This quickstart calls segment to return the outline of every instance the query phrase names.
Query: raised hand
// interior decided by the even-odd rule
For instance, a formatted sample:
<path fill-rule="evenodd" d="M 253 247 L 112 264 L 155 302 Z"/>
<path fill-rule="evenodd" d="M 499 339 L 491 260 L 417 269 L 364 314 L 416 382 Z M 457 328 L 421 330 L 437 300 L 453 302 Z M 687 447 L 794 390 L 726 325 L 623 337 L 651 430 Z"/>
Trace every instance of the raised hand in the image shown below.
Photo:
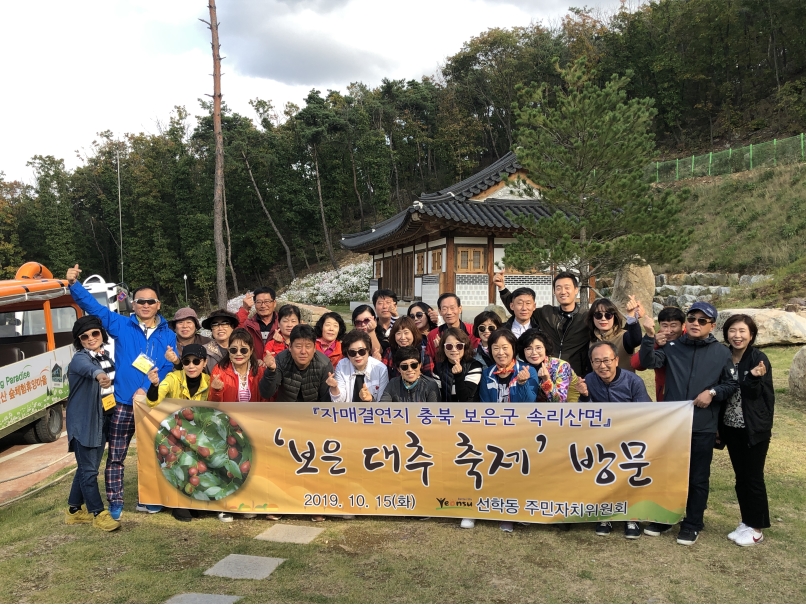
<path fill-rule="evenodd" d="M 440 337 L 438 336 L 436 336 L 433 340 L 434 349 L 437 350 L 439 349 L 440 341 Z"/>
<path fill-rule="evenodd" d="M 263 357 L 263 361 L 267 369 L 272 370 L 276 370 L 276 362 L 274 357 L 271 351 L 266 350 Z"/>
<path fill-rule="evenodd" d="M 439 324 L 439 314 L 438 310 L 432 308 L 428 312 L 428 316 L 431 322 L 435 324 Z"/>
<path fill-rule="evenodd" d="M 245 309 L 250 310 L 254 305 L 254 296 L 252 292 L 248 292 L 244 297 L 243 302 L 242 300 L 242 305 Z"/>
<path fill-rule="evenodd" d="M 498 273 L 494 273 L 493 279 L 493 283 L 499 291 L 505 289 L 505 277 L 503 272 Z"/>
<path fill-rule="evenodd" d="M 224 383 L 218 374 L 215 374 L 212 379 L 209 387 L 213 390 L 218 391 L 222 390 L 225 386 Z"/>
<path fill-rule="evenodd" d="M 359 392 L 359 399 L 363 402 L 368 402 L 372 401 L 372 396 L 367 386 L 366 381 Z"/>
<path fill-rule="evenodd" d="M 68 281 L 69 285 L 73 285 L 76 281 L 80 275 L 81 271 L 78 264 L 75 264 L 75 266 L 67 270 L 66 275 L 66 280 Z"/>
<path fill-rule="evenodd" d="M 530 377 L 529 366 L 524 366 L 520 371 L 517 376 L 517 382 L 520 386 L 526 383 Z"/>
<path fill-rule="evenodd" d="M 334 377 L 334 375 L 332 372 L 328 372 L 328 377 L 325 382 L 332 389 L 336 389 L 337 393 L 338 391 L 338 383 Z"/>
<path fill-rule="evenodd" d="M 577 390 L 581 396 L 587 397 L 589 395 L 589 391 L 586 383 L 583 377 L 579 377 L 578 382 L 576 386 Z"/>
<path fill-rule="evenodd" d="M 626 304 L 626 310 L 630 314 L 634 312 L 636 308 L 640 306 L 640 303 L 636 299 L 634 295 L 628 295 L 628 300 Z"/>
<path fill-rule="evenodd" d="M 96 380 L 98 381 L 101 388 L 107 388 L 111 386 L 112 382 L 109 376 L 105 373 L 102 373 L 97 376 Z"/>
<path fill-rule="evenodd" d="M 284 340 L 282 335 L 279 330 L 275 330 L 273 337 L 273 340 L 277 342 L 283 342 Z"/>
<path fill-rule="evenodd" d="M 654 318 L 649 314 L 645 314 L 640 320 L 640 324 L 643 328 L 647 336 L 651 337 L 656 335 Z"/>
<path fill-rule="evenodd" d="M 537 371 L 538 377 L 541 380 L 545 380 L 550 378 L 550 374 L 547 366 L 548 362 L 546 359 L 544 359 Z"/>
<path fill-rule="evenodd" d="M 663 347 L 668 341 L 667 334 L 664 332 L 658 332 L 655 336 L 655 342 L 658 347 Z"/>
<path fill-rule="evenodd" d="M 461 363 L 457 359 L 452 367 L 452 373 L 455 374 L 461 374 L 463 369 Z"/>
<path fill-rule="evenodd" d="M 758 377 L 764 376 L 767 372 L 766 366 L 763 361 L 760 361 L 758 365 L 751 370 L 751 375 Z"/>
<path fill-rule="evenodd" d="M 175 364 L 179 363 L 179 358 L 173 348 L 169 345 L 167 348 L 164 357 L 170 362 L 175 365 Z"/>
<path fill-rule="evenodd" d="M 154 386 L 158 386 L 160 382 L 159 377 L 158 371 L 156 367 L 154 367 L 148 372 L 147 376 L 149 380 Z"/>

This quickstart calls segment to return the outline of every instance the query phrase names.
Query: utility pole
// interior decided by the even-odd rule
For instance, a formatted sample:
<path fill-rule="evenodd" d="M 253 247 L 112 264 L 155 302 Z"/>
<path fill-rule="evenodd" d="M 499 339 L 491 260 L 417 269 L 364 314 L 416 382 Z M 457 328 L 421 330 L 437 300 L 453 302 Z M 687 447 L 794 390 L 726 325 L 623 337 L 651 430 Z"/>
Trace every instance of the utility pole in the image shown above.
<path fill-rule="evenodd" d="M 214 230 L 214 241 L 216 253 L 216 285 L 217 303 L 220 308 L 226 308 L 227 300 L 226 273 L 226 251 L 223 234 L 224 198 L 224 152 L 221 119 L 221 60 L 215 0 L 209 0 L 208 8 L 210 15 L 210 21 L 200 20 L 208 25 L 212 35 L 212 50 L 214 70 L 213 75 L 214 82 L 213 105 L 213 125 L 215 145 L 215 168 L 213 206 Z"/>

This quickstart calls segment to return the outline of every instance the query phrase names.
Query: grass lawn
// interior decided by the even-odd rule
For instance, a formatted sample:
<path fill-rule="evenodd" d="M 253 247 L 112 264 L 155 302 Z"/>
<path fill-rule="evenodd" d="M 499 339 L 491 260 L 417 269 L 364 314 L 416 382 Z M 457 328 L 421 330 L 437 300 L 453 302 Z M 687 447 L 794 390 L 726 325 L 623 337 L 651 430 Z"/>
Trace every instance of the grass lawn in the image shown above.
<path fill-rule="evenodd" d="M 728 452 L 716 450 L 706 527 L 695 547 L 682 547 L 675 544 L 676 530 L 655 538 L 626 541 L 618 524 L 610 538 L 595 537 L 591 525 L 579 525 L 566 533 L 549 526 L 517 526 L 513 535 L 499 531 L 496 523 L 480 522 L 474 530 L 459 530 L 458 522 L 385 517 L 330 520 L 321 525 L 326 531 L 311 545 L 283 545 L 252 539 L 271 524 L 264 520 L 239 520 L 225 525 L 213 517 L 180 524 L 168 514 L 147 515 L 133 512 L 136 489 L 135 452 L 131 451 L 126 476 L 127 501 L 122 530 L 107 535 L 89 526 L 65 526 L 63 520 L 70 478 L 0 511 L 0 602 L 163 602 L 177 593 L 198 592 L 239 595 L 249 602 L 806 602 L 806 547 L 805 457 L 806 402 L 795 402 L 785 392 L 788 368 L 797 348 L 766 349 L 772 361 L 778 396 L 774 434 L 767 465 L 767 480 L 773 523 L 761 545 L 739 549 L 724 537 L 740 522 Z M 204 571 L 229 553 L 281 557 L 288 560 L 265 581 L 237 581 L 203 576 Z M 310 524 L 301 517 L 280 522 Z"/>

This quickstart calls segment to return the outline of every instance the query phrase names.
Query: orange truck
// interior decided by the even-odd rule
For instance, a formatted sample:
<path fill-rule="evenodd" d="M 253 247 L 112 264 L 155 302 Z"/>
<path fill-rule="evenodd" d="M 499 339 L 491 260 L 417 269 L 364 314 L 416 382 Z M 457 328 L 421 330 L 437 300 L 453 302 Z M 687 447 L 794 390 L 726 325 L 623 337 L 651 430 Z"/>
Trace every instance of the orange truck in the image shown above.
<path fill-rule="evenodd" d="M 69 391 L 67 367 L 74 353 L 72 334 L 72 325 L 83 313 L 71 297 L 66 279 L 55 279 L 47 268 L 37 262 L 28 262 L 21 266 L 12 280 L 0 280 L 0 437 L 22 430 L 25 440 L 31 443 L 56 441 L 62 433 L 64 407 Z"/>

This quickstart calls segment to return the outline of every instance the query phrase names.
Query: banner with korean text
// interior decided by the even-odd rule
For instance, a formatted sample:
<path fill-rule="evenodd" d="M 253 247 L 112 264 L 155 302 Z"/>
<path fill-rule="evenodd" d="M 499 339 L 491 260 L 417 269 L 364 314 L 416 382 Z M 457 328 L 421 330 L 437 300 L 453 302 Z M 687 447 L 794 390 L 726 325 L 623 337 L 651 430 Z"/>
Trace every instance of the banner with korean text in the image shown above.
<path fill-rule="evenodd" d="M 453 517 L 545 523 L 627 519 L 675 523 L 684 515 L 687 494 L 692 414 L 692 402 L 525 404 L 390 404 L 220 403 L 166 400 L 153 410 L 142 404 L 135 405 L 140 502 L 171 507 L 246 513 L 401 515 Z"/>

